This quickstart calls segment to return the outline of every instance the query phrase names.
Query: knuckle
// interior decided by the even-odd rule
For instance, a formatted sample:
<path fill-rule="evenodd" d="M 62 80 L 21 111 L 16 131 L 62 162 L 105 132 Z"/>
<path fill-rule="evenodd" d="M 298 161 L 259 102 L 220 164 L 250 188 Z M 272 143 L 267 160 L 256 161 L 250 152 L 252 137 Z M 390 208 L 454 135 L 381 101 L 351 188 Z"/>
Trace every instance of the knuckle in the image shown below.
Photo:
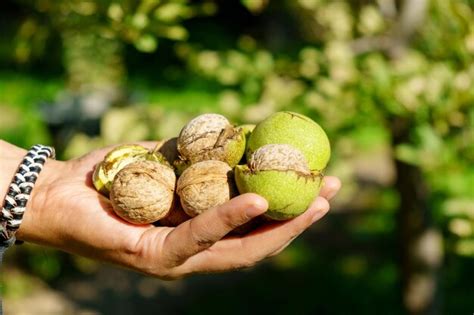
<path fill-rule="evenodd" d="M 312 216 L 306 215 L 299 223 L 294 225 L 290 230 L 290 238 L 292 239 L 298 236 L 299 235 L 306 229 L 310 226 L 312 225 L 313 221 Z"/>
<path fill-rule="evenodd" d="M 192 242 L 201 248 L 206 248 L 211 246 L 214 242 L 211 236 L 206 232 L 202 231 L 194 225 L 191 219 L 190 230 L 190 235 Z"/>
<path fill-rule="evenodd" d="M 136 239 L 130 238 L 123 241 L 121 251 L 130 256 L 135 258 L 136 261 L 147 261 L 149 253 L 149 244 L 147 236 L 144 232 Z"/>
<path fill-rule="evenodd" d="M 313 216 L 311 216 L 307 215 L 305 218 L 304 222 L 300 228 L 300 232 L 301 231 L 312 225 L 313 221 Z"/>
<path fill-rule="evenodd" d="M 238 211 L 235 209 L 231 210 L 233 211 L 227 211 L 219 210 L 217 214 L 218 214 L 219 220 L 228 228 L 233 229 L 243 224 L 249 220 L 250 218 L 246 215 L 244 211 Z"/>

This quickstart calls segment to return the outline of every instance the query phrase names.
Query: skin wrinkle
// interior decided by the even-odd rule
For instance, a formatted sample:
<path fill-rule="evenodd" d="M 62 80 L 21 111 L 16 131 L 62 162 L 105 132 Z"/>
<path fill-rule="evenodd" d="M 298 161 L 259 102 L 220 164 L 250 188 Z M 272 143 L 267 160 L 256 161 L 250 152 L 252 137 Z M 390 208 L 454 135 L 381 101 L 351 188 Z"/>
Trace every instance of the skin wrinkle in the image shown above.
<path fill-rule="evenodd" d="M 149 252 L 154 252 L 158 247 L 158 252 L 163 252 L 167 242 L 169 236 L 173 230 L 172 228 L 167 228 L 163 230 L 161 234 L 156 234 L 151 238 L 147 238 L 149 232 L 155 228 L 151 227 L 150 228 L 142 232 L 135 245 L 134 248 L 136 255 L 135 259 L 138 263 L 143 264 L 143 262 L 148 262 L 145 267 L 151 274 L 151 270 L 156 270 L 157 266 L 156 265 L 157 261 L 148 258 L 152 257 Z M 167 260 L 162 258 L 159 262 L 161 264 Z"/>
<path fill-rule="evenodd" d="M 196 221 L 190 220 L 184 223 L 188 226 L 187 237 L 190 242 L 187 248 L 181 254 L 177 254 L 175 251 L 171 250 L 174 257 L 169 258 L 173 264 L 173 266 L 178 266 L 184 264 L 190 257 L 199 252 L 210 247 L 214 243 L 211 239 L 207 237 L 199 236 L 202 231 L 196 232 Z"/>

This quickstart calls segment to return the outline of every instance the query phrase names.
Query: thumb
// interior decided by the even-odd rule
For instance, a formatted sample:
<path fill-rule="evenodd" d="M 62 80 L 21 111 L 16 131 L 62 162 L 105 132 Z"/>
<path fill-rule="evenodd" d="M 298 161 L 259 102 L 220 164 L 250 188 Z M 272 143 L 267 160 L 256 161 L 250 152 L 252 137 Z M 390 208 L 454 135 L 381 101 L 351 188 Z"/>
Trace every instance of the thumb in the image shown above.
<path fill-rule="evenodd" d="M 168 253 L 171 264 L 176 266 L 181 264 L 190 257 L 208 248 L 221 239 L 231 231 L 237 227 L 264 213 L 268 207 L 267 201 L 258 195 L 254 194 L 242 194 L 217 207 L 212 208 L 192 219 L 185 222 L 174 229 L 167 237 L 163 245 L 163 252 Z"/>

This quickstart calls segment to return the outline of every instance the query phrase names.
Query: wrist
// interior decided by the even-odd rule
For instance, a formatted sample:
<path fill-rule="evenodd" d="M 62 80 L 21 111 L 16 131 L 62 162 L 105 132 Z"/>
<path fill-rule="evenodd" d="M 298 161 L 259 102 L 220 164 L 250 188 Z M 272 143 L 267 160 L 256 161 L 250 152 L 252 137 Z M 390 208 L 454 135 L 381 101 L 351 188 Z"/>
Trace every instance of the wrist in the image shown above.
<path fill-rule="evenodd" d="M 31 236 L 35 234 L 34 228 L 39 224 L 42 225 L 40 218 L 46 203 L 47 198 L 46 196 L 47 192 L 51 186 L 58 178 L 62 171 L 62 166 L 65 162 L 59 162 L 52 159 L 46 159 L 41 171 L 38 175 L 37 179 L 26 203 L 25 209 L 23 213 L 21 224 L 15 234 L 18 240 L 29 241 Z M 0 185 L 0 196 L 4 198 L 9 188 L 9 186 L 23 159 L 27 151 L 0 140 L 0 168 L 1 172 Z"/>
<path fill-rule="evenodd" d="M 16 233 L 16 238 L 23 241 L 29 241 L 37 243 L 48 243 L 46 239 L 48 236 L 47 230 L 51 223 L 52 222 L 47 223 L 48 219 L 47 211 L 53 207 L 50 204 L 51 192 L 55 183 L 60 179 L 60 176 L 64 175 L 65 162 L 48 159 L 45 164 L 42 171 L 37 180 L 34 188 L 31 193 L 29 201 L 26 207 L 25 213 L 23 217 L 23 221 Z M 55 211 L 59 209 L 52 209 Z"/>

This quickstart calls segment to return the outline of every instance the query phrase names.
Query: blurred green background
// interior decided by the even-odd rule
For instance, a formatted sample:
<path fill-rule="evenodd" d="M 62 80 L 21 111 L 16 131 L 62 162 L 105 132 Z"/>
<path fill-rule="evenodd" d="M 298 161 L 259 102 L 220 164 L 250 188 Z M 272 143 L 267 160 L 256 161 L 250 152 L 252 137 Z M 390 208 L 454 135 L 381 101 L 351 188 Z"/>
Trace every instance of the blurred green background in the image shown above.
<path fill-rule="evenodd" d="M 472 314 L 474 305 L 474 0 L 246 0 L 236 1 L 136 0 L 3 0 L 0 4 L 0 138 L 25 148 L 36 143 L 55 145 L 61 159 L 71 159 L 103 145 L 147 139 L 155 140 L 175 136 L 189 119 L 201 113 L 218 111 L 236 123 L 255 123 L 277 110 L 293 110 L 310 116 L 322 125 L 331 139 L 333 152 L 327 174 L 339 176 L 344 183 L 330 214 L 293 243 L 284 253 L 249 270 L 168 282 L 148 278 L 107 265 L 27 243 L 9 252 L 2 276 L 6 310 L 10 314 L 398 314 Z"/>

